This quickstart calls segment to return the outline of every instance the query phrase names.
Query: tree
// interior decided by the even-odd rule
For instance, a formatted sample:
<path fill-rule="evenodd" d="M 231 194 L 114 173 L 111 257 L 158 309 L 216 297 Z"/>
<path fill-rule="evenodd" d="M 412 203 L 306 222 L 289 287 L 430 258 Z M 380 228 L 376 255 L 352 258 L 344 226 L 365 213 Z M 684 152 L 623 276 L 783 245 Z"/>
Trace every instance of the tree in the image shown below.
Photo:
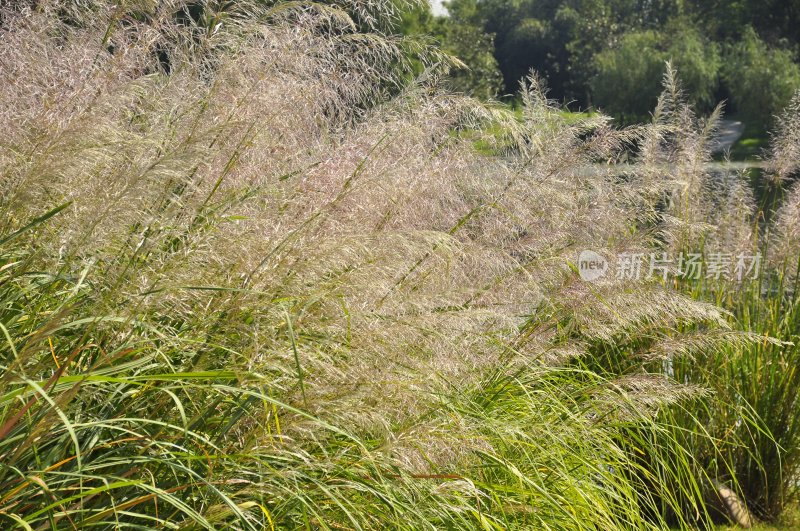
<path fill-rule="evenodd" d="M 744 120 L 765 130 L 772 125 L 775 115 L 781 112 L 789 103 L 794 93 L 800 86 L 800 67 L 794 61 L 794 54 L 788 50 L 769 47 L 752 28 L 748 28 L 745 32 L 742 40 L 729 46 L 725 58 L 725 65 L 722 71 L 723 81 L 730 95 L 734 107 Z"/>
<path fill-rule="evenodd" d="M 450 84 L 457 91 L 466 93 L 482 99 L 494 99 L 503 88 L 503 78 L 493 53 L 494 49 L 494 43 L 493 36 L 482 32 L 480 28 L 469 24 L 452 23 L 444 26 L 443 43 L 444 49 L 457 57 L 466 64 L 468 68 L 455 70 L 452 74 Z"/>
<path fill-rule="evenodd" d="M 621 118 L 625 122 L 641 120 L 654 109 L 660 91 L 665 61 L 671 61 L 679 73 L 689 101 L 702 111 L 707 111 L 715 104 L 720 58 L 717 44 L 704 40 L 697 29 L 677 24 L 668 32 L 647 31 L 628 33 L 623 36 L 617 46 L 601 52 L 596 57 L 597 75 L 590 81 L 595 101 L 606 111 Z"/>
<path fill-rule="evenodd" d="M 448 7 L 451 17 L 435 17 L 429 6 L 416 6 L 405 11 L 401 19 L 400 30 L 405 35 L 432 36 L 437 40 L 444 51 L 456 57 L 465 64 L 466 68 L 457 69 L 451 73 L 449 84 L 452 89 L 483 99 L 495 98 L 502 89 L 502 77 L 494 53 L 494 37 L 472 22 L 475 5 L 474 0 L 458 1 Z"/>
<path fill-rule="evenodd" d="M 590 80 L 596 72 L 593 66 L 593 55 L 616 44 L 625 32 L 661 28 L 670 18 L 680 14 L 680 3 L 673 0 L 452 0 L 447 4 L 452 20 L 472 24 L 495 36 L 495 57 L 504 77 L 505 90 L 513 93 L 521 80 L 533 68 L 546 80 L 554 98 L 568 101 L 577 100 L 584 105 L 589 103 L 588 89 Z"/>
<path fill-rule="evenodd" d="M 592 90 L 596 103 L 602 107 L 604 111 L 616 116 L 627 122 L 638 120 L 647 115 L 655 106 L 660 90 L 660 80 L 666 56 L 660 49 L 660 37 L 655 31 L 646 31 L 626 34 L 617 47 L 599 53 L 596 58 L 598 72 L 591 83 Z"/>
<path fill-rule="evenodd" d="M 676 19 L 672 23 L 667 35 L 667 59 L 671 61 L 678 72 L 682 85 L 685 89 L 690 102 L 700 111 L 711 111 L 717 104 L 716 94 L 719 84 L 719 73 L 721 66 L 720 50 L 718 44 L 703 37 L 698 29 L 689 25 L 687 21 Z"/>
<path fill-rule="evenodd" d="M 783 41 L 796 45 L 800 40 L 800 0 L 683 0 L 686 9 L 703 28 L 710 37 L 720 41 L 727 40 L 732 41 L 743 39 L 749 25 L 769 44 L 776 45 Z"/>

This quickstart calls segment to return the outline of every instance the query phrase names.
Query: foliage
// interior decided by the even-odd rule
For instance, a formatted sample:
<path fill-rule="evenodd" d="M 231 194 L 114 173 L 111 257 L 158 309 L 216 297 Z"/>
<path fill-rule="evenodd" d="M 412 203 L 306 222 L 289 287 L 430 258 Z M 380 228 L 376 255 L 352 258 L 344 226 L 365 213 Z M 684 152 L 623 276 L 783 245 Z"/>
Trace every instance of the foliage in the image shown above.
<path fill-rule="evenodd" d="M 454 24 L 445 25 L 445 35 L 442 41 L 444 49 L 465 63 L 466 68 L 454 69 L 451 75 L 450 85 L 456 91 L 468 94 L 486 101 L 495 98 L 502 89 L 502 76 L 492 52 L 494 47 L 492 36 L 482 33 L 480 29 L 468 24 Z"/>
<path fill-rule="evenodd" d="M 694 0 L 682 3 L 692 17 L 702 23 L 706 33 L 719 41 L 739 41 L 750 26 L 773 46 L 784 45 L 788 42 L 797 45 L 800 41 L 800 12 L 798 12 L 796 2 L 779 0 L 715 0 L 711 1 Z"/>
<path fill-rule="evenodd" d="M 657 33 L 649 32 L 628 34 L 623 37 L 618 48 L 606 51 L 596 56 L 598 75 L 591 81 L 596 104 L 602 109 L 619 116 L 625 121 L 640 119 L 654 108 L 660 91 L 664 54 L 658 49 L 659 39 Z"/>
<path fill-rule="evenodd" d="M 675 26 L 669 29 L 667 36 L 666 54 L 680 75 L 681 81 L 690 103 L 701 113 L 711 112 L 716 104 L 716 97 L 721 61 L 718 46 L 704 38 L 698 29 L 690 25 L 682 24 L 678 21 Z"/>
<path fill-rule="evenodd" d="M 800 67 L 794 61 L 794 55 L 788 50 L 769 48 L 751 28 L 744 35 L 742 40 L 729 47 L 726 53 L 722 76 L 731 95 L 732 103 L 747 122 L 760 125 L 764 130 L 773 124 L 773 120 L 788 104 L 795 90 L 800 89 Z"/>
<path fill-rule="evenodd" d="M 708 109 L 712 104 L 717 85 L 717 75 L 719 67 L 719 58 L 715 46 L 704 41 L 697 31 L 691 28 L 681 28 L 668 35 L 651 31 L 640 33 L 628 33 L 623 36 L 618 46 L 600 53 L 596 57 L 597 76 L 591 81 L 596 104 L 625 121 L 640 121 L 654 108 L 661 90 L 661 80 L 665 62 L 670 61 L 680 73 L 684 88 L 697 108 Z"/>
<path fill-rule="evenodd" d="M 438 19 L 439 33 L 450 25 L 493 37 L 495 58 L 503 76 L 505 93 L 512 93 L 521 79 L 534 69 L 546 80 L 553 97 L 586 108 L 598 102 L 619 116 L 619 105 L 611 101 L 615 95 L 634 96 L 633 108 L 625 108 L 626 120 L 643 119 L 652 108 L 658 95 L 660 72 L 656 72 L 655 64 L 671 59 L 680 72 L 688 93 L 700 111 L 710 111 L 717 100 L 731 96 L 734 111 L 741 109 L 747 121 L 762 128 L 769 127 L 771 118 L 783 108 L 796 84 L 798 65 L 790 51 L 800 45 L 796 28 L 797 11 L 784 2 L 687 2 L 624 0 L 581 0 L 566 2 L 543 0 L 453 0 L 447 4 L 451 17 Z M 727 49 L 722 87 L 718 86 L 721 48 Z M 644 57 L 636 57 L 636 45 L 641 45 Z M 632 87 L 638 83 L 645 93 L 639 95 Z M 765 94 L 757 93 L 766 86 Z M 758 108 L 767 109 L 759 115 Z"/>
<path fill-rule="evenodd" d="M 435 19 L 428 4 L 404 11 L 399 30 L 404 34 L 417 36 L 428 35 L 434 38 L 442 49 L 458 60 L 459 64 L 455 65 L 448 78 L 447 83 L 450 89 L 460 93 L 468 94 L 486 101 L 497 97 L 502 89 L 502 77 L 493 54 L 494 48 L 493 35 L 484 33 L 479 27 L 452 17 L 452 20 L 441 17 Z"/>
<path fill-rule="evenodd" d="M 667 2 L 640 2 L 633 0 L 558 2 L 531 0 L 516 2 L 505 0 L 453 0 L 447 4 L 452 17 L 459 23 L 468 22 L 495 36 L 495 56 L 502 71 L 507 92 L 512 92 L 523 77 L 532 69 L 540 73 L 546 80 L 558 100 L 578 98 L 584 103 L 586 85 L 593 72 L 591 61 L 593 54 L 614 42 L 626 30 L 648 26 L 663 18 L 670 9 Z"/>

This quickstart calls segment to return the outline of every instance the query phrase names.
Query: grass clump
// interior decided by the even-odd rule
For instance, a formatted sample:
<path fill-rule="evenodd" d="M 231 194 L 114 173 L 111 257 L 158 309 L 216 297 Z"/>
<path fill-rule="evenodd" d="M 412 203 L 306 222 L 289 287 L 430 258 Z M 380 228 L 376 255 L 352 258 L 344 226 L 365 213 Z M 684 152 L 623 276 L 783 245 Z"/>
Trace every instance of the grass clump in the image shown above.
<path fill-rule="evenodd" d="M 659 243 L 668 221 L 661 198 L 675 183 L 658 179 L 666 139 L 676 131 L 663 125 L 615 131 L 601 114 L 565 120 L 533 77 L 523 84 L 521 117 L 441 90 L 437 83 L 448 61 L 433 49 L 382 33 L 394 13 L 390 5 L 354 2 L 338 5 L 242 2 L 199 14 L 187 2 L 121 4 L 47 2 L 3 13 L 0 51 L 0 111 L 7 126 L 0 152 L 0 360 L 0 517 L 9 528 L 51 529 L 90 527 L 397 529 L 660 529 L 671 520 L 686 528 L 706 521 L 702 473 L 674 425 L 659 416 L 666 407 L 698 399 L 704 391 L 663 374 L 638 358 L 639 346 L 685 328 L 725 330 L 729 318 L 719 307 L 658 286 L 608 278 L 594 285 L 580 281 L 573 265 L 582 249 L 621 252 L 646 250 Z M 576 363 L 606 349 L 631 362 L 601 370 Z M 483 157 L 458 130 L 482 131 L 503 157 Z M 621 178 L 616 167 L 634 144 L 642 146 L 637 174 Z M 425 78 L 409 84 L 409 50 L 430 66 Z M 677 106 L 664 99 L 662 112 L 683 117 Z"/>
<path fill-rule="evenodd" d="M 674 145 L 688 165 L 671 165 L 678 195 L 665 204 L 665 247 L 675 253 L 698 253 L 708 257 L 727 252 L 735 262 L 737 256 L 756 257 L 757 276 L 749 279 L 733 274 L 721 280 L 707 272 L 693 279 L 679 276 L 674 285 L 694 299 L 709 301 L 729 312 L 730 326 L 738 332 L 719 341 L 718 332 L 696 327 L 680 330 L 694 337 L 681 344 L 670 338 L 667 350 L 657 349 L 665 372 L 680 381 L 696 384 L 713 392 L 707 406 L 681 411 L 675 423 L 684 427 L 684 433 L 696 438 L 698 420 L 709 437 L 684 441 L 702 468 L 719 480 L 736 484 L 754 515 L 773 522 L 796 497 L 797 460 L 800 444 L 796 401 L 799 327 L 797 282 L 800 253 L 796 231 L 798 225 L 796 188 L 798 112 L 797 95 L 779 119 L 770 150 L 765 153 L 764 169 L 754 190 L 749 186 L 747 174 L 721 175 L 701 161 L 710 159 L 704 143 L 680 144 L 692 135 L 682 135 Z M 666 95 L 681 93 L 668 76 Z M 689 108 L 679 104 L 674 117 L 690 114 Z M 713 117 L 700 132 L 713 126 Z M 756 202 L 756 191 L 761 192 L 762 198 Z"/>

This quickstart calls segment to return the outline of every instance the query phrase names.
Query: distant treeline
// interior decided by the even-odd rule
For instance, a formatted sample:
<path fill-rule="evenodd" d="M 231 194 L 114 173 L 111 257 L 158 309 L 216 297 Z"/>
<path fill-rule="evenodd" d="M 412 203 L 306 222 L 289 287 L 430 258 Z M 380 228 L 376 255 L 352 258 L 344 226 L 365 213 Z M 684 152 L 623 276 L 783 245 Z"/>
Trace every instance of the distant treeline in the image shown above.
<path fill-rule="evenodd" d="M 707 111 L 720 100 L 728 100 L 730 109 L 752 125 L 768 127 L 774 115 L 785 106 L 800 83 L 800 67 L 796 61 L 800 36 L 800 0 L 451 0 L 445 4 L 450 16 L 436 18 L 429 10 L 417 9 L 405 15 L 402 29 L 407 33 L 433 33 L 447 50 L 461 58 L 470 68 L 454 73 L 453 88 L 485 98 L 517 93 L 519 80 L 533 68 L 547 80 L 551 96 L 578 108 L 599 107 L 625 121 L 641 120 L 653 108 L 660 90 L 665 61 L 670 60 L 676 66 L 687 93 L 701 111 Z"/>

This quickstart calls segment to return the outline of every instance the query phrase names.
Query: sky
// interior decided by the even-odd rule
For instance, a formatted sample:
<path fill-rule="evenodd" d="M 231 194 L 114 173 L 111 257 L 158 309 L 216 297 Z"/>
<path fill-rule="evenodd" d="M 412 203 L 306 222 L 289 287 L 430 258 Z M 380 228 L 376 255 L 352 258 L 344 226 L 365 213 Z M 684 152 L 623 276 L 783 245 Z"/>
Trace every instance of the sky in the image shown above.
<path fill-rule="evenodd" d="M 443 5 L 443 0 L 430 0 L 434 14 L 438 16 L 445 15 L 447 14 L 447 10 Z"/>

